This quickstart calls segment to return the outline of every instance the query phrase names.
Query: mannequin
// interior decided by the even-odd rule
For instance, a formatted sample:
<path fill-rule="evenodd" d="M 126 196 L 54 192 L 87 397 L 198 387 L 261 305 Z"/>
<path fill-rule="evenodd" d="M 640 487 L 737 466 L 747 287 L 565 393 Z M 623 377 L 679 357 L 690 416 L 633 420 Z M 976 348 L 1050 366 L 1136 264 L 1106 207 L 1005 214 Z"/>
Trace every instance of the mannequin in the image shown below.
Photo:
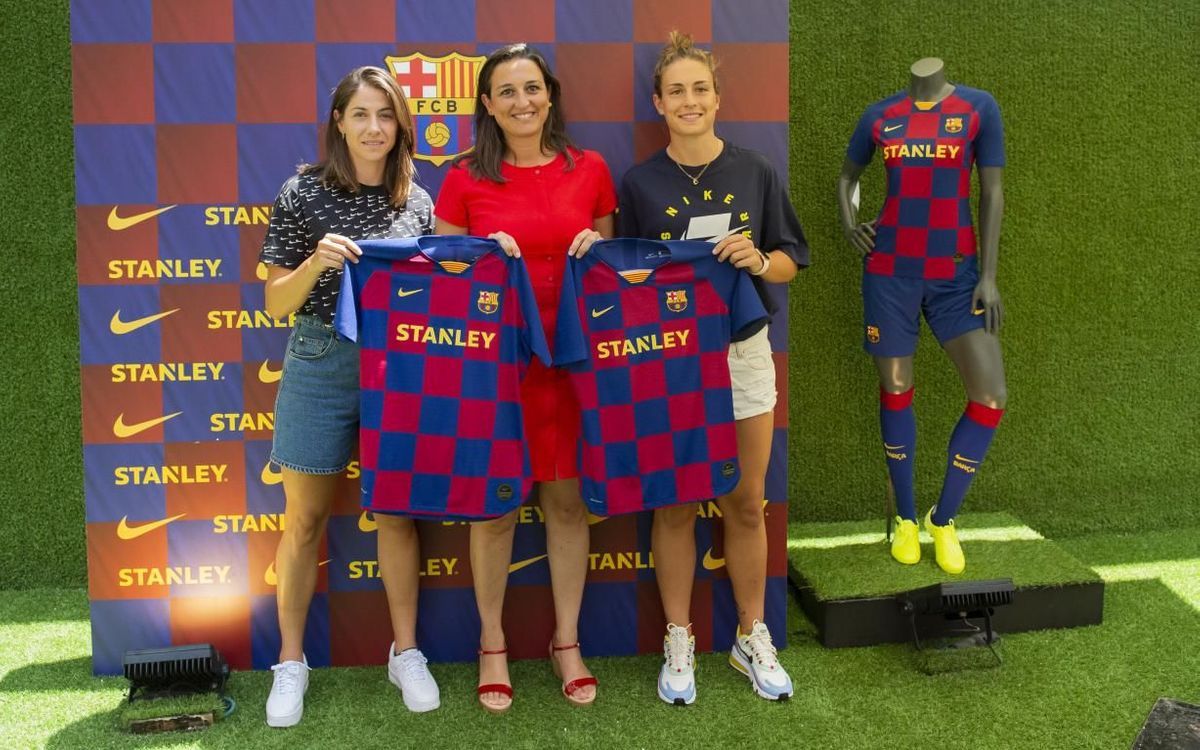
<path fill-rule="evenodd" d="M 995 280 L 1003 206 L 1003 133 L 998 108 L 989 93 L 948 82 L 941 59 L 924 58 L 911 65 L 909 88 L 869 107 L 858 124 L 838 181 L 838 201 L 844 236 L 864 257 L 863 293 L 866 316 L 865 347 L 873 357 L 880 383 L 883 442 L 899 515 L 891 553 L 901 563 L 912 564 L 920 560 L 912 482 L 915 424 L 911 409 L 917 320 L 922 312 L 958 371 L 968 398 L 968 407 L 951 440 L 942 495 L 925 522 L 934 539 L 938 564 L 947 572 L 958 573 L 966 566 L 952 520 L 986 450 L 1006 403 L 1006 387 L 998 333 L 1003 320 L 1003 306 Z M 878 219 L 861 223 L 851 196 L 875 149 L 882 149 L 889 179 L 889 197 Z M 979 171 L 978 243 L 970 224 L 969 173 L 973 163 Z"/>

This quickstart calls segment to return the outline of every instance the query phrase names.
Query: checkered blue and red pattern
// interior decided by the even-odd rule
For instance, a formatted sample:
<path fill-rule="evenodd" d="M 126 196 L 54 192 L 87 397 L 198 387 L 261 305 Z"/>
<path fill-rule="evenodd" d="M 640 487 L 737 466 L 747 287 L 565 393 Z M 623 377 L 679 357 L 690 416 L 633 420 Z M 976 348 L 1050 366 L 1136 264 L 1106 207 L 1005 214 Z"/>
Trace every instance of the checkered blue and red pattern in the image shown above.
<path fill-rule="evenodd" d="M 70 0 L 85 491 L 93 670 L 118 675 L 124 650 L 208 640 L 238 669 L 270 667 L 279 655 L 274 559 L 283 523 L 284 502 L 280 472 L 268 464 L 275 395 L 290 322 L 271 320 L 262 307 L 266 269 L 257 262 L 272 202 L 297 164 L 319 159 L 330 92 L 344 74 L 360 64 L 389 68 L 388 58 L 477 58 L 511 41 L 528 41 L 544 52 L 560 78 L 570 134 L 580 146 L 601 152 L 618 182 L 628 167 L 664 147 L 666 130 L 651 101 L 651 74 L 657 52 L 671 29 L 684 29 L 719 56 L 726 81 L 717 130 L 722 137 L 765 153 L 786 178 L 788 118 L 788 4 L 783 0 L 130 0 Z M 323 549 L 303 647 L 312 666 L 380 664 L 393 637 L 377 565 L 375 522 L 360 506 L 358 461 L 341 477 Z M 649 553 L 649 516 L 633 514 L 594 522 L 579 635 L 588 656 L 661 651 L 663 619 Z M 478 637 L 465 524 L 421 521 L 421 586 L 417 636 L 427 657 L 439 661 L 475 659 Z M 554 628 L 542 511 L 535 503 L 520 506 L 506 606 L 511 656 L 542 659 Z M 769 549 L 766 614 L 777 645 L 785 643 L 787 483 L 787 310 L 785 304 L 770 328 L 780 395 L 766 488 Z M 455 90 L 415 106 L 419 182 L 434 196 L 449 165 L 433 162 L 470 140 L 469 116 L 446 114 Z M 693 600 L 694 630 L 699 650 L 728 649 L 738 621 L 725 568 L 697 563 Z M 723 556 L 720 512 L 714 503 L 698 503 L 697 543 L 718 563 Z M 786 286 L 771 290 L 783 303 Z"/>
<path fill-rule="evenodd" d="M 852 136 L 846 155 L 857 164 L 868 165 L 876 149 L 881 149 L 887 174 L 888 192 L 876 225 L 875 248 L 866 261 L 867 273 L 927 279 L 953 279 L 963 258 L 976 254 L 976 237 L 971 216 L 970 191 L 972 165 L 1002 167 L 1005 161 L 1002 120 L 995 99 L 985 91 L 957 85 L 950 95 L 935 103 L 916 102 L 904 91 L 867 107 Z"/>
<path fill-rule="evenodd" d="M 362 504 L 367 510 L 439 519 L 481 519 L 498 517 L 521 505 L 532 487 L 520 405 L 520 382 L 530 358 L 536 356 L 549 365 L 550 357 L 525 263 L 505 255 L 496 242 L 473 237 L 427 237 L 359 242 L 364 255 L 343 274 L 335 325 L 338 332 L 360 343 L 361 379 L 360 451 Z"/>
<path fill-rule="evenodd" d="M 768 315 L 748 275 L 714 258 L 711 243 L 618 239 L 597 242 L 583 258 L 571 261 L 563 285 L 555 346 L 555 362 L 568 368 L 582 410 L 582 438 L 580 448 L 581 492 L 592 513 L 613 515 L 714 498 L 730 492 L 738 483 L 737 446 L 727 357 L 732 334 L 763 321 Z"/>

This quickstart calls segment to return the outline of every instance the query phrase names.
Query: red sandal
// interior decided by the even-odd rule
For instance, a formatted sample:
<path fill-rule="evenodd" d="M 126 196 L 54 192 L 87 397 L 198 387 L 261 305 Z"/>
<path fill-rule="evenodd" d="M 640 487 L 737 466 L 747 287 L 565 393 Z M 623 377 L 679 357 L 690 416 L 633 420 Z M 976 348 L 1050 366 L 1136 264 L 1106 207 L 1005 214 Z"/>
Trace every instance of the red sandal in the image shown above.
<path fill-rule="evenodd" d="M 477 686 L 477 694 L 479 702 L 482 708 L 492 714 L 501 714 L 512 708 L 513 690 L 511 684 L 499 683 L 489 683 Z M 508 698 L 508 702 L 501 707 L 489 704 L 483 700 L 483 695 L 487 693 L 499 693 Z M 477 652 L 479 656 L 490 655 L 507 654 L 507 648 L 496 650 L 486 650 L 480 648 Z"/>
<path fill-rule="evenodd" d="M 583 706 L 592 704 L 598 691 L 598 680 L 592 676 L 578 678 L 562 684 L 562 692 L 565 698 L 572 704 L 578 706 Z M 556 652 L 577 649 L 581 646 L 578 642 L 563 646 L 555 645 L 551 640 L 549 656 L 553 672 L 557 678 L 562 679 L 562 674 L 556 658 Z M 588 686 L 596 686 L 597 692 L 593 692 L 592 697 L 585 700 L 576 698 L 575 694 L 582 688 Z"/>

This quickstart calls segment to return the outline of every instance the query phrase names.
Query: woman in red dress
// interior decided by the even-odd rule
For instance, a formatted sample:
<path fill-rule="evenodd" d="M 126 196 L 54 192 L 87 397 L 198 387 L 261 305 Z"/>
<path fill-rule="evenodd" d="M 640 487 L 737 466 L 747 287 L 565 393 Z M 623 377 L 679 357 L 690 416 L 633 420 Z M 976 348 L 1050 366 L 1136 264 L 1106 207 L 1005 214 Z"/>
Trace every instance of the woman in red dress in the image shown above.
<path fill-rule="evenodd" d="M 575 147 L 567 136 L 561 104 L 561 88 L 541 54 L 521 43 L 492 52 L 480 70 L 475 116 L 475 148 L 448 171 L 435 206 L 435 234 L 468 234 L 496 238 L 508 254 L 525 258 L 548 341 L 553 343 L 560 286 L 568 255 L 583 255 L 595 240 L 613 235 L 616 198 L 608 168 L 600 154 Z M 597 683 L 583 663 L 578 646 L 577 626 L 587 568 L 589 535 L 586 510 L 579 492 L 577 458 L 581 414 L 565 372 L 533 361 L 522 384 L 522 409 L 532 470 L 545 520 L 556 624 L 549 651 L 552 666 L 563 681 L 563 694 L 574 705 L 593 702 Z M 517 516 L 516 512 L 471 526 L 470 551 L 476 598 L 481 621 L 479 701 L 486 710 L 497 713 L 509 709 L 512 699 L 501 618 Z"/>

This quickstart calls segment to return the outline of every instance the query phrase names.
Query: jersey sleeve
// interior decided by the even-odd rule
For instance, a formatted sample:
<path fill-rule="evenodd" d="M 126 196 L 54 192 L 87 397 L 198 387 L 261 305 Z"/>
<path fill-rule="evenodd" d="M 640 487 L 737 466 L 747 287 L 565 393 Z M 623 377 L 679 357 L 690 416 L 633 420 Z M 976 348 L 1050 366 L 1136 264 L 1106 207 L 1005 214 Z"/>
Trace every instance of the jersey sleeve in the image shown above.
<path fill-rule="evenodd" d="M 436 204 L 433 209 L 434 216 L 458 227 L 469 228 L 469 213 L 467 209 L 467 192 L 471 184 L 471 178 L 469 172 L 463 163 L 451 167 L 447 172 L 437 196 Z"/>
<path fill-rule="evenodd" d="M 780 250 L 793 260 L 799 268 L 810 266 L 810 251 L 804 233 L 789 197 L 786 187 L 774 168 L 764 160 L 766 171 L 766 179 L 764 187 L 764 212 L 762 229 L 763 235 L 756 244 L 764 251 Z"/>
<path fill-rule="evenodd" d="M 509 258 L 509 286 L 517 295 L 519 302 L 522 322 L 521 329 L 521 349 L 522 359 L 526 361 L 535 356 L 546 366 L 551 366 L 552 358 L 548 347 L 535 296 L 526 265 L 522 259 Z"/>
<path fill-rule="evenodd" d="M 582 277 L 585 272 L 585 260 L 569 257 L 563 279 L 557 315 L 553 365 L 566 366 L 587 361 L 588 355 L 586 337 L 580 317 L 578 301 L 582 286 Z"/>
<path fill-rule="evenodd" d="M 316 240 L 303 214 L 297 175 L 293 176 L 282 187 L 273 205 L 267 231 L 258 257 L 264 264 L 293 269 L 299 266 L 311 253 L 316 244 Z"/>
<path fill-rule="evenodd" d="M 365 255 L 356 263 L 346 263 L 341 275 L 340 290 L 334 312 L 333 326 L 336 332 L 351 341 L 358 341 L 361 324 L 361 291 L 376 263 Z"/>
<path fill-rule="evenodd" d="M 720 271 L 728 273 L 726 280 L 727 286 L 725 290 L 720 290 L 727 300 L 729 309 L 732 341 L 742 341 L 765 325 L 769 317 L 768 313 L 750 275 L 741 269 L 736 269 L 725 263 L 715 263 Z"/>
<path fill-rule="evenodd" d="M 870 107 L 861 116 L 850 140 L 847 150 L 847 158 L 860 165 L 864 166 L 870 163 L 875 150 L 875 145 L 873 131 L 874 125 L 878 118 L 874 107 Z"/>
<path fill-rule="evenodd" d="M 998 103 L 988 94 L 979 112 L 980 124 L 975 143 L 975 153 L 976 165 L 980 167 L 1003 167 L 1005 162 L 1004 133 Z"/>

